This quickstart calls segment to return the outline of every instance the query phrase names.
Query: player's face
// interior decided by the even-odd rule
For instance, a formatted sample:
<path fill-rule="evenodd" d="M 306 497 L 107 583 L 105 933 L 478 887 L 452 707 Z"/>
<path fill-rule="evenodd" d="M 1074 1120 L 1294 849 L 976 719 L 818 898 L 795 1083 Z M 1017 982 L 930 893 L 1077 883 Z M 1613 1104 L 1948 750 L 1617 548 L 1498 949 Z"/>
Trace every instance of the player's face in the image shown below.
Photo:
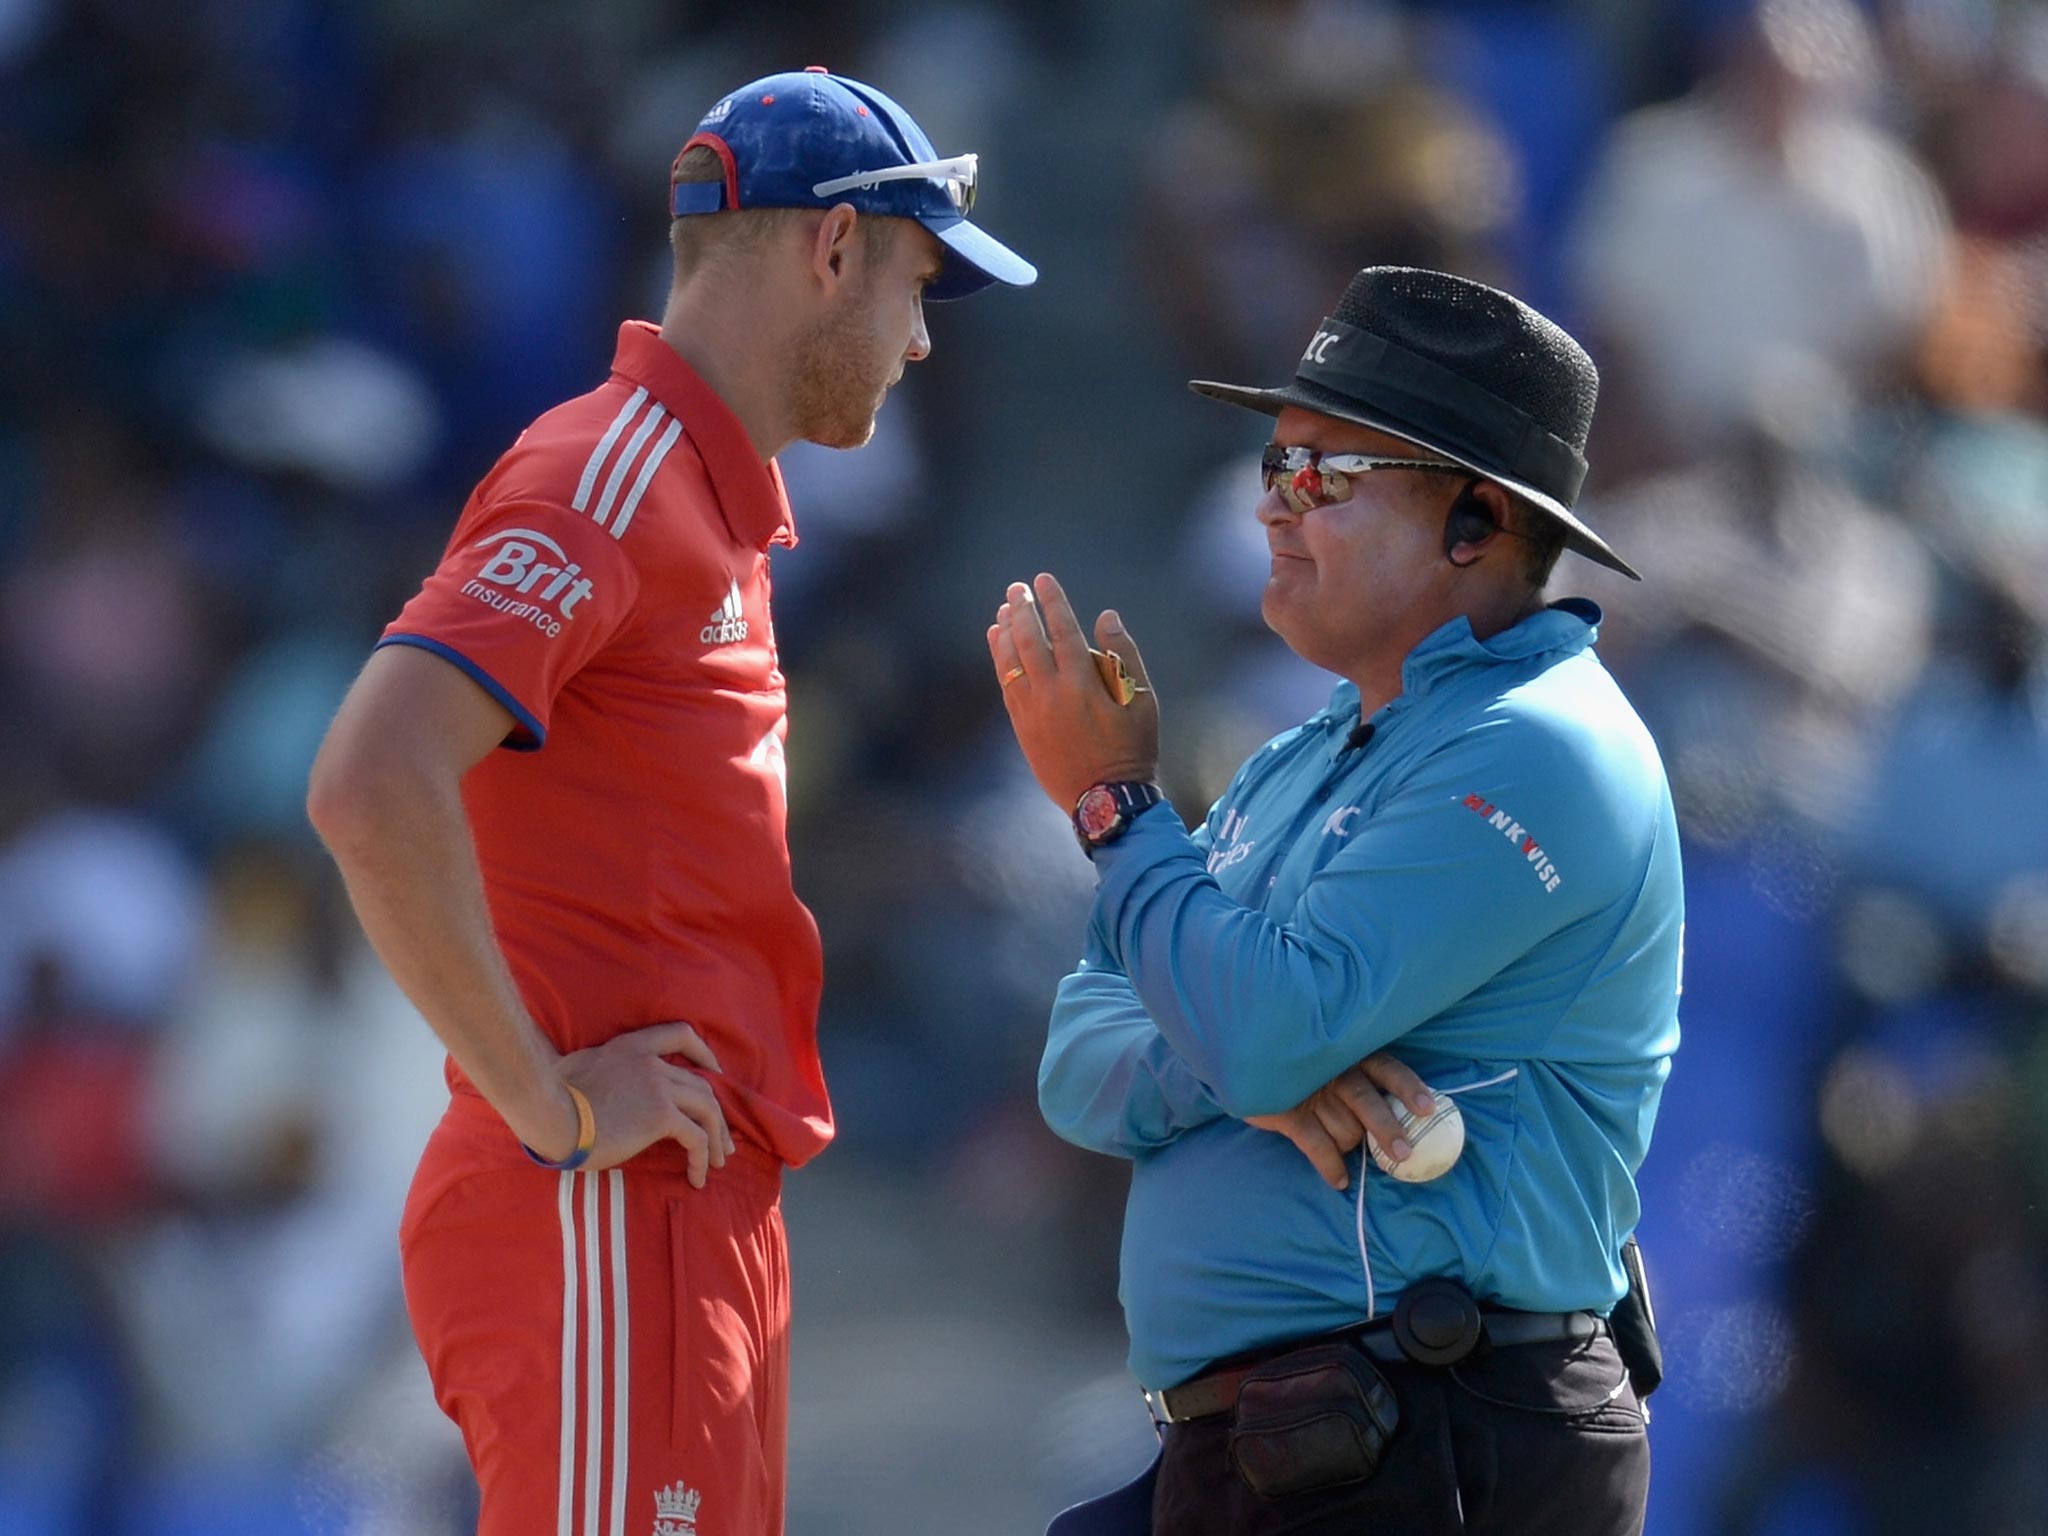
<path fill-rule="evenodd" d="M 1428 622 L 1444 601 L 1443 520 L 1461 482 L 1449 475 L 1379 468 L 1350 478 L 1350 497 L 1303 513 L 1294 511 L 1277 489 L 1263 494 L 1256 512 L 1266 531 L 1271 564 L 1261 601 L 1266 624 L 1306 660 L 1349 678 L 1398 660 L 1434 623 Z M 1435 459 L 1434 453 L 1397 436 L 1290 406 L 1282 412 L 1274 427 L 1273 442 L 1337 452 Z"/>
<path fill-rule="evenodd" d="M 797 404 L 802 436 L 829 447 L 852 448 L 868 442 L 886 393 L 901 377 L 905 366 L 928 355 L 930 346 L 922 309 L 922 292 L 940 272 L 945 248 L 924 226 L 910 220 L 893 220 L 881 238 L 861 249 L 859 274 L 798 350 Z"/>

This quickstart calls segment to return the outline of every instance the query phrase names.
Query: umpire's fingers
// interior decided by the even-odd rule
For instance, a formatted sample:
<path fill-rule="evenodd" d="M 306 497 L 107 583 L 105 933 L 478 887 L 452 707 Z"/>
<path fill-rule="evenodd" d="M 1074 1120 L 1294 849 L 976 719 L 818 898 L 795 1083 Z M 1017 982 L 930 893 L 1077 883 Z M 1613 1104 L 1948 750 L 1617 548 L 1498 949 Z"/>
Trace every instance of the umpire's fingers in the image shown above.
<path fill-rule="evenodd" d="M 1289 1137 L 1326 1182 L 1338 1191 L 1348 1188 L 1350 1176 L 1346 1156 L 1314 1115 L 1299 1115 Z"/>
<path fill-rule="evenodd" d="M 1034 585 L 1039 608 L 1053 651 L 1062 670 L 1080 668 L 1086 660 L 1087 642 L 1076 615 L 1059 582 L 1049 573 L 1042 572 L 1036 577 Z"/>
<path fill-rule="evenodd" d="M 1404 1161 L 1412 1151 L 1393 1108 L 1385 1095 L 1357 1070 L 1353 1069 L 1329 1085 L 1326 1092 L 1337 1096 L 1382 1149 L 1396 1161 Z"/>
<path fill-rule="evenodd" d="M 1309 1102 L 1309 1108 L 1339 1151 L 1347 1153 L 1359 1145 L 1364 1135 L 1364 1128 L 1345 1103 L 1326 1092 L 1318 1092 Z"/>
<path fill-rule="evenodd" d="M 1433 1112 L 1434 1102 L 1429 1088 L 1406 1064 L 1387 1052 L 1381 1050 L 1365 1058 L 1354 1070 L 1365 1073 L 1383 1091 L 1397 1095 L 1414 1113 L 1425 1116 Z"/>
<path fill-rule="evenodd" d="M 1012 583 L 1007 592 L 1007 600 L 999 614 L 999 619 L 1027 676 L 1035 681 L 1049 680 L 1057 671 L 1057 665 L 1029 590 L 1023 583 Z"/>
<path fill-rule="evenodd" d="M 1345 1157 L 1314 1114 L 1305 1105 L 1281 1114 L 1249 1117 L 1246 1123 L 1262 1131 L 1285 1137 L 1307 1158 L 1322 1178 L 1334 1188 L 1342 1190 L 1348 1187 L 1349 1173 Z"/>
<path fill-rule="evenodd" d="M 1015 674 L 1021 667 L 1015 646 L 1002 621 L 1006 615 L 999 610 L 998 622 L 988 628 L 987 637 L 992 659 L 999 685 L 1006 688 L 1018 680 Z"/>
<path fill-rule="evenodd" d="M 1095 628 L 1097 643 L 1101 648 L 1112 652 L 1120 658 L 1125 669 L 1139 685 L 1149 690 L 1151 686 L 1149 677 L 1134 639 L 1125 628 L 1117 610 L 1104 610 L 1097 620 Z"/>

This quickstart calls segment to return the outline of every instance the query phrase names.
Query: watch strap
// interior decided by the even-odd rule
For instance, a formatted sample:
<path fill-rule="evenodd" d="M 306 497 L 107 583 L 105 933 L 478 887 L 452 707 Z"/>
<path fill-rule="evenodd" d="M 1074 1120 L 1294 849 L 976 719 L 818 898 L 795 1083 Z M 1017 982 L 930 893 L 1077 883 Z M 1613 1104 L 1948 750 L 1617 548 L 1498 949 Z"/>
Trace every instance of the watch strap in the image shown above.
<path fill-rule="evenodd" d="M 1077 837 L 1084 849 L 1090 852 L 1120 837 L 1135 817 L 1166 798 L 1159 784 L 1148 781 L 1112 781 L 1091 786 L 1077 801 L 1072 817 Z M 1106 820 L 1092 819 L 1085 814 L 1092 809 L 1091 798 L 1098 803 L 1105 793 L 1114 803 L 1114 815 Z"/>

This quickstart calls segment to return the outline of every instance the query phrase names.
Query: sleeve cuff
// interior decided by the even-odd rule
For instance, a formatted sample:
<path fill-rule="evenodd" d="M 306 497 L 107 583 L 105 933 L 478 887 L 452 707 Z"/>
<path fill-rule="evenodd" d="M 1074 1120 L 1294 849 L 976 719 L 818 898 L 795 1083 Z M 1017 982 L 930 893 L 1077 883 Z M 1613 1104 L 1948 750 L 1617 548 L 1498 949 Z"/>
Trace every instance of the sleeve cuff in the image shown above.
<path fill-rule="evenodd" d="M 526 732 L 530 740 L 521 739 L 517 734 L 509 735 L 501 745 L 513 751 L 537 751 L 545 744 L 546 728 L 513 694 L 478 664 L 445 643 L 423 636 L 408 634 L 393 634 L 380 639 L 373 650 L 389 645 L 409 645 L 427 651 L 449 662 L 463 672 L 514 717 L 518 730 Z"/>
<path fill-rule="evenodd" d="M 1206 873 L 1205 861 L 1171 803 L 1164 800 L 1140 813 L 1120 838 L 1094 851 L 1093 858 L 1098 884 L 1090 923 L 1097 941 L 1119 969 L 1129 970 L 1120 942 L 1119 907 L 1146 872 L 1177 857 L 1185 857 L 1194 873 Z"/>

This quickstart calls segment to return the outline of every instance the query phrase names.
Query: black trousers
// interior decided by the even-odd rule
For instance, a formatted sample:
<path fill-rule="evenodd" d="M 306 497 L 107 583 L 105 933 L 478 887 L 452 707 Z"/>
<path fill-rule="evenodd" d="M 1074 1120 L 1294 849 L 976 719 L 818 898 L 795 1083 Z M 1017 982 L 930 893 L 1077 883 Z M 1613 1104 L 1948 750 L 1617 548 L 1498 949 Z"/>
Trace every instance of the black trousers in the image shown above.
<path fill-rule="evenodd" d="M 1152 1536 L 1549 1536 L 1639 1536 L 1644 1522 L 1650 1462 L 1645 1419 L 1610 1338 L 1525 1346 L 1488 1351 L 1445 1370 L 1403 1362 L 1377 1365 L 1399 1399 L 1401 1421 L 1379 1469 L 1369 1481 L 1267 1500 L 1241 1479 L 1229 1457 L 1230 1413 L 1168 1426 L 1153 1501 Z"/>

